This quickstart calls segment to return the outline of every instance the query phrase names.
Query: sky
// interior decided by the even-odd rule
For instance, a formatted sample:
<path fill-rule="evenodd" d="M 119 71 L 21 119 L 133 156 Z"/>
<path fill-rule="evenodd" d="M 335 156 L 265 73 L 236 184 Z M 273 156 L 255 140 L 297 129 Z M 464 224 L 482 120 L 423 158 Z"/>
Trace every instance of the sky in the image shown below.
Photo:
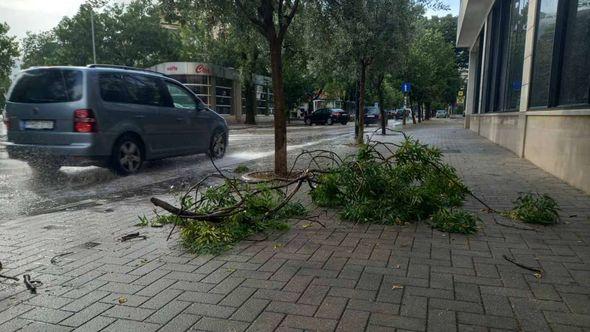
<path fill-rule="evenodd" d="M 0 0 L 0 22 L 6 22 L 11 27 L 9 34 L 21 39 L 25 37 L 27 30 L 36 33 L 49 30 L 58 24 L 59 21 L 65 16 L 72 16 L 77 12 L 79 7 L 86 0 Z M 441 0 L 450 7 L 450 11 L 427 11 L 428 16 L 436 15 L 440 16 L 448 14 L 458 15 L 459 7 L 459 0 Z M 129 0 L 114 0 L 120 2 Z"/>

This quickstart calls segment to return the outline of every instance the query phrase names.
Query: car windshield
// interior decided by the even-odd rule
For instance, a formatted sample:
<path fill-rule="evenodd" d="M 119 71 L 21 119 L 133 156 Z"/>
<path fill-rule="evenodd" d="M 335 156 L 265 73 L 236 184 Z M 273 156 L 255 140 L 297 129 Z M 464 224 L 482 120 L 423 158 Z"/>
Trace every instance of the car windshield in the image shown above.
<path fill-rule="evenodd" d="M 332 109 L 332 111 L 331 109 L 332 113 L 345 113 L 345 111 L 341 109 Z"/>
<path fill-rule="evenodd" d="M 81 70 L 50 68 L 36 69 L 23 72 L 17 81 L 9 94 L 8 101 L 20 103 L 51 103 L 76 101 L 82 99 L 82 74 Z"/>
<path fill-rule="evenodd" d="M 379 109 L 375 107 L 370 107 L 372 108 L 367 108 L 365 109 L 365 113 L 371 115 L 379 114 Z"/>

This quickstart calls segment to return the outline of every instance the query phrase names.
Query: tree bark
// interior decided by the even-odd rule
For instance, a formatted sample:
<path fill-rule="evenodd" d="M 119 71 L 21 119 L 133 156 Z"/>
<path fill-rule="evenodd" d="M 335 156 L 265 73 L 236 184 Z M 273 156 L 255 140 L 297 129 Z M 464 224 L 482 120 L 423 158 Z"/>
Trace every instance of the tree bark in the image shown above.
<path fill-rule="evenodd" d="M 282 71 L 282 51 L 281 42 L 275 35 L 273 38 L 269 38 L 269 45 L 271 53 L 271 69 L 274 111 L 275 150 L 274 161 L 274 169 L 276 174 L 282 176 L 287 175 L 287 139 L 285 106 L 284 87 Z"/>
<path fill-rule="evenodd" d="M 386 135 L 386 130 L 388 119 L 387 115 L 384 108 L 384 101 L 383 82 L 384 78 L 383 74 L 381 74 L 378 80 L 378 84 L 377 88 L 378 92 L 378 98 L 379 106 L 381 117 L 381 129 L 382 135 Z"/>
<path fill-rule="evenodd" d="M 254 125 L 256 124 L 256 112 L 257 106 L 256 95 L 256 91 L 255 86 L 253 80 L 250 79 L 245 82 L 246 87 L 245 92 L 246 98 L 245 102 L 246 110 L 245 108 L 246 113 L 245 124 L 249 124 Z"/>
<path fill-rule="evenodd" d="M 364 143 L 364 120 L 365 110 L 364 112 L 365 104 L 365 93 L 366 75 L 366 71 L 367 65 L 363 58 L 361 61 L 361 68 L 359 88 L 359 99 L 358 124 L 358 131 L 356 139 L 356 143 L 360 145 Z"/>
<path fill-rule="evenodd" d="M 417 105 L 418 117 L 418 123 L 421 123 L 422 121 L 422 108 L 420 103 L 418 101 Z"/>

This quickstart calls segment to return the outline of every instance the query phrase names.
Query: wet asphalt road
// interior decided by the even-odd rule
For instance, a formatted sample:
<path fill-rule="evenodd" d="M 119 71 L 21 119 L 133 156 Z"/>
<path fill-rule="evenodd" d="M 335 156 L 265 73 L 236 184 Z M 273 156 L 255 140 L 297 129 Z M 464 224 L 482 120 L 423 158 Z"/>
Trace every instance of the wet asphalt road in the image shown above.
<path fill-rule="evenodd" d="M 12 219 L 18 216 L 43 213 L 56 210 L 71 209 L 90 206 L 99 206 L 102 201 L 118 199 L 130 196 L 169 192 L 171 188 L 201 177 L 213 171 L 213 166 L 206 155 L 197 155 L 167 159 L 159 161 L 145 163 L 139 174 L 126 177 L 115 176 L 107 169 L 95 167 L 62 167 L 58 174 L 46 174 L 34 175 L 26 163 L 9 159 L 4 147 L 0 145 L 0 222 Z M 233 169 L 240 164 L 247 164 L 254 169 L 271 169 L 274 146 L 272 127 L 231 130 L 226 157 L 216 162 L 219 167 L 225 169 Z M 321 148 L 338 150 L 338 146 L 342 146 L 353 141 L 354 125 L 350 123 L 345 126 L 340 125 L 328 126 L 296 126 L 288 128 L 288 148 L 291 153 L 304 149 Z M 367 130 L 374 131 L 375 127 L 371 127 Z"/>

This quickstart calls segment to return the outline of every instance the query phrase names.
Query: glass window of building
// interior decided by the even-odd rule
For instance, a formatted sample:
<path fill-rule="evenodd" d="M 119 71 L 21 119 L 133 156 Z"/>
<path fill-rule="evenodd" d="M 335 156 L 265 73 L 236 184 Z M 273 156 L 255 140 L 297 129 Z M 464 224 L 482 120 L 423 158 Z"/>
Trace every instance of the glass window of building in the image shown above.
<path fill-rule="evenodd" d="M 530 107 L 547 106 L 549 97 L 551 72 L 553 56 L 556 22 L 557 22 L 558 0 L 540 0 L 535 41 L 535 49 L 533 61 L 530 101 Z"/>
<path fill-rule="evenodd" d="M 565 29 L 565 44 L 563 50 L 563 56 L 561 72 L 561 80 L 559 98 L 559 104 L 564 105 L 585 104 L 589 103 L 590 79 L 590 1 L 586 0 L 570 0 L 567 9 L 567 23 Z"/>
<path fill-rule="evenodd" d="M 522 84 L 522 76 L 524 56 L 524 48 L 527 26 L 528 0 L 516 0 L 512 2 L 511 9 L 509 31 L 509 45 L 507 49 L 507 79 L 504 88 L 504 111 L 518 111 L 520 103 L 520 99 Z"/>

